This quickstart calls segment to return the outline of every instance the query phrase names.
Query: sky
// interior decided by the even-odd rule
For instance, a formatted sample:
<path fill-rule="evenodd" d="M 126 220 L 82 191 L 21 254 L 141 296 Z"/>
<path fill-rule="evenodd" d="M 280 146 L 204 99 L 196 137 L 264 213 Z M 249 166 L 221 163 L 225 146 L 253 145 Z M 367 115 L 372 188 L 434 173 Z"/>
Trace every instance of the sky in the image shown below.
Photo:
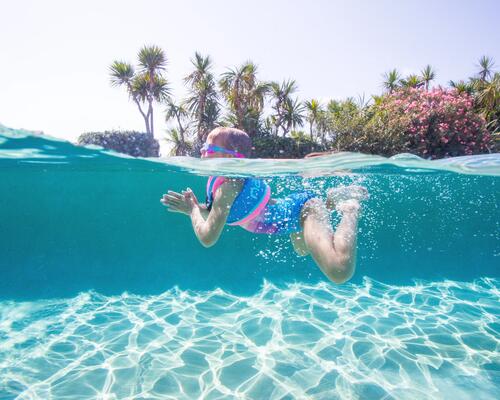
<path fill-rule="evenodd" d="M 175 99 L 179 100 L 185 94 L 181 79 L 191 71 L 190 60 L 196 51 L 212 56 L 217 74 L 250 60 L 257 63 L 261 80 L 295 79 L 299 87 L 298 97 L 303 100 L 314 98 L 324 100 L 380 94 L 384 73 L 396 67 L 402 74 L 417 73 L 430 63 L 437 72 L 436 84 L 446 85 L 451 80 L 466 79 L 478 70 L 477 61 L 483 55 L 493 56 L 500 70 L 500 0 L 463 1 L 321 0 L 313 1 L 256 0 L 250 1 L 218 0 L 146 1 L 115 0 L 57 1 L 16 0 L 2 1 L 0 29 L 0 123 L 9 127 L 43 131 L 47 135 L 74 141 L 82 132 L 118 129 L 144 131 L 144 121 L 124 89 L 110 86 L 109 65 L 116 59 L 136 64 L 138 50 L 145 45 L 159 45 L 165 52 L 169 61 L 166 73 Z M 156 106 L 155 134 L 158 139 L 165 137 L 164 105 Z"/>

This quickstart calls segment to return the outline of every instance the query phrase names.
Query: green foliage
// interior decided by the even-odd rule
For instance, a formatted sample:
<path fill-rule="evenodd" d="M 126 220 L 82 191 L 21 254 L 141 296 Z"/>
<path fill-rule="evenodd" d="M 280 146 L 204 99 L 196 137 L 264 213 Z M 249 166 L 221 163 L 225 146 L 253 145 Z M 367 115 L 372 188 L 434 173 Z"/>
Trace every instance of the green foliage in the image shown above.
<path fill-rule="evenodd" d="M 374 95 L 370 104 L 361 99 L 330 100 L 326 105 L 315 99 L 302 102 L 295 95 L 299 87 L 294 79 L 266 82 L 259 81 L 257 65 L 250 61 L 226 70 L 219 79 L 214 75 L 212 59 L 197 52 L 191 62 L 194 70 L 184 78 L 188 96 L 178 102 L 171 100 L 168 82 L 163 75 L 167 61 L 164 52 L 157 46 L 145 46 L 139 51 L 137 72 L 131 64 L 118 60 L 110 65 L 111 85 L 125 87 L 146 121 L 146 133 L 153 134 L 153 101 L 166 104 L 166 119 L 170 124 L 165 140 L 170 143 L 172 155 L 198 155 L 200 147 L 211 130 L 217 126 L 231 126 L 246 131 L 254 141 L 254 157 L 300 157 L 314 151 L 351 151 L 387 155 L 409 152 L 432 158 L 499 150 L 492 143 L 491 138 L 500 138 L 500 73 L 493 71 L 494 60 L 484 55 L 479 61 L 477 73 L 467 81 L 450 82 L 451 89 L 430 88 L 431 82 L 435 80 L 436 72 L 430 65 L 425 66 L 420 73 L 402 77 L 395 68 L 384 74 L 383 95 Z M 271 110 L 267 117 L 264 112 L 266 103 Z M 306 132 L 299 130 L 306 124 Z"/>
<path fill-rule="evenodd" d="M 219 94 L 217 90 L 216 80 L 212 72 L 213 67 L 211 57 L 202 55 L 196 51 L 194 59 L 190 60 L 195 70 L 183 79 L 188 89 L 188 96 L 182 103 L 192 120 L 195 131 L 194 132 L 195 140 L 198 147 L 204 142 L 209 132 L 217 125 L 220 115 Z"/>
<path fill-rule="evenodd" d="M 420 87 L 423 83 L 423 82 L 422 78 L 415 74 L 410 74 L 409 76 L 405 78 L 400 80 L 400 83 L 401 87 L 406 88 L 416 88 Z"/>
<path fill-rule="evenodd" d="M 167 131 L 167 136 L 165 139 L 170 145 L 170 156 L 182 156 L 189 155 L 193 150 L 193 144 L 189 141 L 187 141 L 183 135 L 177 128 L 172 128 Z"/>
<path fill-rule="evenodd" d="M 87 145 L 91 144 L 101 146 L 105 148 L 136 157 L 159 157 L 159 145 L 157 141 L 149 135 L 140 132 L 132 131 L 106 131 L 104 132 L 90 132 L 81 134 L 78 138 L 77 143 L 80 145 Z"/>
<path fill-rule="evenodd" d="M 477 111 L 484 117 L 487 122 L 489 129 L 494 133 L 498 134 L 500 130 L 500 73 L 496 72 L 489 81 L 480 79 L 473 81 L 472 86 L 475 92 L 476 106 Z"/>
<path fill-rule="evenodd" d="M 139 70 L 136 72 L 131 64 L 121 61 L 114 61 L 110 66 L 110 80 L 112 86 L 124 86 L 130 97 L 136 104 L 145 122 L 146 132 L 149 135 L 154 136 L 153 116 L 153 102 L 162 102 L 167 100 L 170 95 L 169 83 L 163 75 L 167 62 L 166 57 L 162 49 L 157 46 L 143 46 L 138 53 L 139 65 Z"/>
<path fill-rule="evenodd" d="M 271 82 L 269 86 L 273 112 L 269 118 L 269 126 L 272 126 L 272 130 L 276 136 L 279 134 L 281 129 L 282 138 L 286 136 L 290 130 L 303 125 L 304 119 L 304 106 L 297 98 L 293 99 L 291 95 L 298 90 L 298 86 L 295 80 L 287 80 L 280 84 L 276 82 Z"/>
<path fill-rule="evenodd" d="M 346 100 L 342 101 L 331 100 L 327 106 L 327 111 L 325 116 L 326 120 L 326 142 L 330 148 L 340 151 L 356 151 L 359 145 L 359 141 L 363 139 L 364 129 L 371 117 L 371 109 L 367 104 L 361 105 L 357 104 L 351 97 Z"/>
<path fill-rule="evenodd" d="M 312 152 L 323 151 L 323 147 L 313 141 L 303 132 L 292 131 L 292 137 L 283 137 L 272 135 L 260 135 L 254 138 L 253 139 L 253 148 L 252 153 L 253 157 L 266 158 L 302 158 L 306 155 Z"/>
<path fill-rule="evenodd" d="M 309 130 L 310 140 L 314 142 L 314 137 L 317 136 L 320 129 L 319 122 L 321 118 L 324 111 L 320 102 L 316 99 L 312 99 L 304 102 L 304 106 L 306 113 L 306 120 L 309 124 Z"/>
<path fill-rule="evenodd" d="M 156 73 L 159 71 L 164 70 L 166 65 L 167 61 L 166 57 L 162 49 L 157 46 L 154 45 L 150 46 L 143 46 L 140 50 L 138 54 L 138 58 L 140 66 L 144 72 L 151 72 Z"/>
<path fill-rule="evenodd" d="M 483 55 L 480 59 L 479 62 L 479 66 L 480 70 L 478 71 L 479 79 L 483 81 L 485 81 L 490 78 L 492 74 L 492 70 L 494 66 L 494 60 L 491 58 L 487 56 Z"/>
<path fill-rule="evenodd" d="M 390 93 L 397 89 L 401 77 L 399 73 L 396 69 L 394 69 L 384 74 L 384 76 L 383 87 Z"/>
<path fill-rule="evenodd" d="M 257 77 L 257 65 L 250 61 L 249 61 L 234 69 L 230 69 L 223 73 L 219 82 L 219 86 L 222 94 L 228 106 L 229 112 L 225 119 L 225 123 L 247 132 L 251 137 L 257 135 L 260 125 L 262 112 L 264 105 L 264 99 L 270 88 L 268 83 L 259 81 Z"/>
<path fill-rule="evenodd" d="M 429 88 L 430 82 L 434 80 L 436 76 L 435 72 L 430 65 L 427 65 L 421 72 L 421 79 L 423 83 L 424 81 L 425 86 L 425 90 L 429 90 Z"/>

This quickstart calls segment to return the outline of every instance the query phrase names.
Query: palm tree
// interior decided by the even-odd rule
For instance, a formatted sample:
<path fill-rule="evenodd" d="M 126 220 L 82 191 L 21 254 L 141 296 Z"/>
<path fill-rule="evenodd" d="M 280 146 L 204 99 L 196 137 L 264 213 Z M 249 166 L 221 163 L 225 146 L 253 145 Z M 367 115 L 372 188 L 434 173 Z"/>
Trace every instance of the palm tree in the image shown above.
<path fill-rule="evenodd" d="M 131 64 L 127 63 L 123 61 L 115 61 L 110 65 L 111 82 L 112 86 L 118 86 L 125 85 L 130 96 L 136 104 L 141 114 L 144 119 L 146 126 L 146 131 L 149 135 L 150 132 L 149 121 L 148 117 L 142 108 L 141 103 L 139 96 L 139 93 L 135 91 L 132 85 L 134 79 L 135 73 L 134 69 Z"/>
<path fill-rule="evenodd" d="M 401 79 L 400 82 L 401 86 L 407 88 L 417 88 L 421 87 L 425 84 L 424 83 L 420 77 L 415 74 L 410 74 L 410 75 L 405 78 L 406 79 Z"/>
<path fill-rule="evenodd" d="M 273 102 L 272 108 L 276 112 L 271 116 L 274 126 L 275 133 L 277 136 L 280 129 L 283 129 L 283 136 L 285 136 L 287 132 L 285 128 L 285 120 L 287 113 L 287 106 L 291 101 L 290 95 L 297 91 L 298 87 L 295 80 L 288 79 L 290 80 L 284 81 L 280 84 L 276 82 L 271 82 L 270 85 L 271 98 Z"/>
<path fill-rule="evenodd" d="M 427 65 L 421 72 L 421 80 L 424 82 L 425 86 L 425 90 L 428 91 L 430 82 L 435 79 L 436 74 L 435 72 L 430 65 Z"/>
<path fill-rule="evenodd" d="M 392 70 L 384 74 L 383 88 L 384 87 L 390 93 L 397 89 L 399 81 L 400 81 L 400 76 L 399 72 L 395 69 Z"/>
<path fill-rule="evenodd" d="M 302 103 L 296 97 L 293 101 L 291 98 L 287 98 L 283 108 L 284 112 L 283 121 L 283 138 L 292 129 L 294 129 L 299 126 L 303 126 L 304 118 L 304 107 Z"/>
<path fill-rule="evenodd" d="M 264 106 L 265 96 L 269 90 L 269 83 L 261 82 L 257 79 L 257 66 L 249 60 L 239 67 L 229 70 L 222 74 L 219 84 L 222 93 L 229 107 L 230 112 L 227 119 L 230 122 L 237 128 L 245 130 L 250 135 L 254 135 L 257 131 L 262 112 Z"/>
<path fill-rule="evenodd" d="M 305 101 L 304 104 L 305 108 L 307 112 L 306 120 L 309 122 L 309 128 L 310 138 L 312 142 L 313 140 L 313 125 L 317 124 L 318 119 L 322 109 L 321 105 L 319 101 L 315 99 L 311 99 L 310 101 Z"/>
<path fill-rule="evenodd" d="M 470 95 L 472 95 L 474 91 L 474 89 L 473 84 L 466 82 L 462 80 L 456 82 L 450 79 L 449 84 L 452 88 L 453 88 L 459 93 L 466 93 Z"/>
<path fill-rule="evenodd" d="M 207 135 L 216 125 L 220 114 L 219 95 L 217 91 L 215 78 L 212 72 L 212 59 L 208 56 L 203 56 L 199 53 L 195 51 L 195 56 L 191 61 L 195 70 L 183 79 L 188 88 L 188 96 L 184 101 L 185 106 L 195 121 L 196 136 L 197 146 L 205 141 Z"/>
<path fill-rule="evenodd" d="M 192 147 L 191 143 L 184 141 L 178 129 L 172 128 L 167 131 L 167 137 L 165 140 L 171 144 L 170 153 L 171 156 L 180 156 L 188 154 L 191 151 Z"/>
<path fill-rule="evenodd" d="M 130 96 L 137 105 L 140 112 L 144 119 L 146 127 L 146 133 L 154 138 L 153 111 L 153 103 L 165 101 L 169 96 L 170 92 L 168 81 L 164 78 L 163 74 L 166 64 L 166 58 L 162 49 L 156 46 L 145 46 L 138 52 L 139 65 L 139 69 L 136 73 L 131 64 L 121 61 L 114 61 L 110 67 L 111 82 L 112 86 L 125 86 Z M 147 110 L 142 108 L 147 105 Z"/>
<path fill-rule="evenodd" d="M 491 58 L 487 56 L 482 56 L 479 61 L 479 65 L 480 69 L 478 73 L 480 80 L 484 82 L 485 81 L 489 78 L 491 77 L 494 64 L 494 60 Z"/>
<path fill-rule="evenodd" d="M 178 147 L 181 149 L 187 149 L 191 147 L 189 142 L 187 141 L 186 136 L 188 132 L 189 122 L 184 122 L 189 115 L 188 110 L 182 105 L 176 105 L 173 101 L 169 99 L 167 103 L 166 114 L 166 121 L 168 122 L 173 119 L 175 119 L 177 123 L 177 127 L 175 130 L 175 134 L 176 140 L 180 143 Z M 172 138 L 172 128 L 169 133 Z M 185 153 L 181 155 L 186 155 Z"/>
<path fill-rule="evenodd" d="M 210 56 L 202 56 L 199 52 L 195 52 L 194 58 L 190 60 L 192 65 L 196 68 L 194 71 L 184 78 L 184 82 L 189 85 L 195 84 L 203 79 L 207 74 L 211 74 L 212 66 L 213 68 L 212 61 Z"/>
<path fill-rule="evenodd" d="M 318 134 L 319 135 L 321 144 L 324 146 L 326 145 L 326 136 L 329 131 L 329 119 L 328 112 L 324 109 L 323 109 L 319 112 L 318 117 L 316 122 Z"/>
<path fill-rule="evenodd" d="M 476 93 L 477 106 L 480 112 L 492 129 L 492 131 L 496 131 L 500 125 L 500 73 L 496 72 L 489 82 L 484 82 Z"/>

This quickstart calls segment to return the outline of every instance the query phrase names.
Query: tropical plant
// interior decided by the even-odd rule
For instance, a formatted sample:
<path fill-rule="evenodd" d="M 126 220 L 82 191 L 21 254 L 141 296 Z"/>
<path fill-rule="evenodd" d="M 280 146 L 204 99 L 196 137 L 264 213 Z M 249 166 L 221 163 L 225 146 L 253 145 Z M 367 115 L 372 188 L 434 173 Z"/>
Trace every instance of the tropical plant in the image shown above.
<path fill-rule="evenodd" d="M 167 61 L 164 53 L 162 49 L 156 46 L 145 46 L 138 52 L 139 68 L 137 72 L 131 64 L 123 61 L 114 61 L 110 66 L 111 84 L 114 86 L 125 86 L 130 96 L 137 106 L 145 122 L 146 128 L 146 133 L 154 138 L 153 109 L 153 103 L 165 101 L 169 97 L 170 91 L 167 80 L 163 75 Z"/>
<path fill-rule="evenodd" d="M 484 117 L 487 122 L 488 127 L 496 136 L 498 142 L 498 135 L 500 131 L 500 73 L 495 72 L 490 81 L 479 81 L 476 85 L 476 91 L 475 95 L 477 111 Z"/>
<path fill-rule="evenodd" d="M 313 127 L 315 126 L 317 131 L 318 122 L 320 115 L 323 110 L 320 102 L 315 99 L 310 99 L 312 100 L 305 101 L 304 104 L 306 112 L 307 112 L 306 119 L 309 124 L 309 130 L 310 140 L 312 141 L 314 140 Z"/>
<path fill-rule="evenodd" d="M 478 65 L 480 69 L 478 72 L 479 79 L 482 81 L 485 81 L 491 77 L 494 64 L 494 60 L 491 58 L 487 56 L 483 55 L 480 59 L 479 61 L 479 65 Z"/>
<path fill-rule="evenodd" d="M 274 112 L 270 117 L 273 126 L 274 134 L 277 136 L 281 128 L 282 132 L 282 136 L 285 137 L 290 127 L 290 120 L 293 119 L 293 115 L 289 112 L 294 109 L 292 108 L 293 102 L 290 95 L 297 91 L 298 87 L 295 80 L 291 80 L 289 79 L 281 83 L 273 82 L 270 83 L 270 92 L 272 104 L 272 108 Z"/>
<path fill-rule="evenodd" d="M 405 78 L 400 80 L 400 85 L 405 88 L 418 88 L 423 86 L 425 84 L 422 80 L 422 78 L 415 74 L 410 74 Z"/>
<path fill-rule="evenodd" d="M 188 155 L 187 151 L 192 148 L 192 143 L 190 143 L 187 137 L 189 133 L 188 129 L 189 127 L 189 121 L 187 120 L 189 113 L 187 109 L 182 105 L 175 104 L 173 100 L 169 99 L 167 102 L 166 115 L 166 123 L 174 119 L 177 124 L 177 128 L 173 128 L 167 131 L 167 135 L 171 138 L 175 136 L 175 140 L 170 142 L 173 143 L 178 144 L 176 148 L 176 155 Z"/>
<path fill-rule="evenodd" d="M 470 82 L 466 82 L 462 80 L 456 82 L 450 79 L 449 83 L 450 87 L 454 88 L 459 94 L 465 93 L 471 96 L 474 92 L 474 88 L 473 86 Z"/>
<path fill-rule="evenodd" d="M 427 90 L 428 92 L 429 88 L 430 82 L 434 80 L 436 76 L 435 72 L 430 65 L 427 65 L 421 72 L 421 80 L 424 84 L 426 92 Z"/>
<path fill-rule="evenodd" d="M 399 73 L 396 69 L 394 69 L 384 74 L 384 76 L 383 87 L 390 93 L 391 93 L 399 87 L 399 84 L 401 77 Z"/>
<path fill-rule="evenodd" d="M 186 141 L 182 134 L 181 134 L 179 129 L 175 128 L 170 128 L 167 132 L 167 136 L 164 140 L 170 145 L 170 156 L 183 156 L 191 153 L 193 147 L 192 143 Z"/>
<path fill-rule="evenodd" d="M 247 61 L 239 67 L 224 72 L 219 82 L 219 86 L 229 108 L 229 113 L 226 119 L 227 122 L 237 128 L 245 130 L 250 136 L 254 136 L 258 131 L 264 105 L 266 95 L 269 90 L 269 84 L 259 81 L 257 77 L 257 67 L 252 61 Z"/>
<path fill-rule="evenodd" d="M 288 98 L 285 103 L 283 109 L 284 113 L 283 118 L 283 126 L 282 124 L 283 132 L 283 137 L 284 137 L 293 129 L 303 126 L 304 120 L 304 107 L 298 98 L 292 99 Z"/>
<path fill-rule="evenodd" d="M 253 154 L 259 157 L 266 158 L 301 158 L 310 153 L 326 150 L 314 141 L 311 141 L 306 133 L 299 131 L 291 131 L 290 133 L 291 137 L 284 137 L 272 135 L 260 135 L 253 138 Z"/>
<path fill-rule="evenodd" d="M 348 98 L 342 101 L 332 100 L 327 104 L 327 129 L 329 145 L 337 150 L 343 150 L 356 151 L 356 146 L 363 134 L 365 126 L 370 118 L 370 114 L 366 110 L 369 106 L 364 102 L 357 102 L 352 98 Z"/>
<path fill-rule="evenodd" d="M 184 82 L 188 88 L 188 96 L 183 103 L 193 119 L 194 119 L 195 137 L 197 147 L 205 141 L 208 134 L 217 124 L 220 114 L 219 95 L 217 91 L 215 78 L 212 72 L 213 66 L 210 56 L 203 56 L 199 53 L 195 51 L 195 55 L 191 62 L 194 68 L 193 72 L 184 78 Z"/>

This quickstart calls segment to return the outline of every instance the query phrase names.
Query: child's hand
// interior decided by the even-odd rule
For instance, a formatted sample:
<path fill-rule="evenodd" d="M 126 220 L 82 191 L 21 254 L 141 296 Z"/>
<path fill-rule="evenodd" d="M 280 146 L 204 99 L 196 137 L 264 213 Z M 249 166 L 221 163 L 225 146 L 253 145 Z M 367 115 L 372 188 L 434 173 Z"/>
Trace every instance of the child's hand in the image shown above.
<path fill-rule="evenodd" d="M 191 210 L 196 207 L 199 207 L 199 204 L 197 199 L 195 195 L 189 187 L 188 189 L 182 192 L 183 195 L 186 201 L 190 207 L 190 211 Z"/>
<path fill-rule="evenodd" d="M 189 189 L 181 193 L 183 194 L 172 191 L 168 191 L 160 200 L 161 203 L 167 207 L 168 211 L 173 212 L 177 212 L 185 214 L 190 215 L 194 207 L 198 206 L 198 202 L 193 192 Z"/>

